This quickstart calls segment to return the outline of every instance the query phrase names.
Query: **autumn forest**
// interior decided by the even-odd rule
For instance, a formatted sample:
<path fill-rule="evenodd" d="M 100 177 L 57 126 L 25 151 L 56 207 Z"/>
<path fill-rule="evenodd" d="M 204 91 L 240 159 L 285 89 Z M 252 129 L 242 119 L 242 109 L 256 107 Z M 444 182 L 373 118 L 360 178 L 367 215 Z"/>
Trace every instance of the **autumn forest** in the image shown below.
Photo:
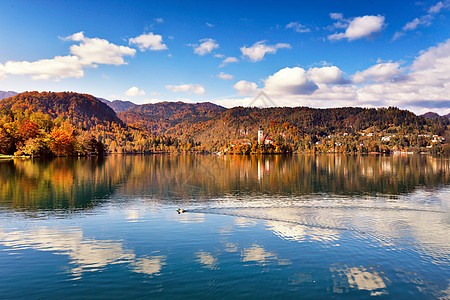
<path fill-rule="evenodd" d="M 105 153 L 182 153 L 186 152 L 230 154 L 330 153 L 389 153 L 393 152 L 450 154 L 450 118 L 435 116 L 418 116 L 408 111 L 392 107 L 375 109 L 346 107 L 342 108 L 319 109 L 304 107 L 279 107 L 273 108 L 239 107 L 228 109 L 208 102 L 200 103 L 165 102 L 140 105 L 118 100 L 112 102 L 89 95 L 70 92 L 59 93 L 45 92 L 26 92 L 0 100 L 0 154 L 7 155 L 48 157 L 60 156 L 101 155 Z M 263 138 L 258 140 L 258 129 L 262 130 Z"/>

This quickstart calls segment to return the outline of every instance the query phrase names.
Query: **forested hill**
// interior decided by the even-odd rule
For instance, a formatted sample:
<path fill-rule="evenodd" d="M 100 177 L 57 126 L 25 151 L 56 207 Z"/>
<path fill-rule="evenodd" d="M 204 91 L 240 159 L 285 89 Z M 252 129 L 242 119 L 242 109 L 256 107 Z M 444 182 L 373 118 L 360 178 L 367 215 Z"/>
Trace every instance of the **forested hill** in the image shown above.
<path fill-rule="evenodd" d="M 107 125 L 114 124 L 120 126 L 124 125 L 113 110 L 107 105 L 91 95 L 68 92 L 55 93 L 51 92 L 25 92 L 12 97 L 0 100 L 0 109 L 20 110 L 46 114 L 53 118 L 62 118 L 67 120 L 80 127 L 89 129 L 97 125 Z"/>
<path fill-rule="evenodd" d="M 442 134 L 449 122 L 438 127 L 432 120 L 427 120 L 408 111 L 395 108 L 370 109 L 349 107 L 341 108 L 319 109 L 305 107 L 261 108 L 237 107 L 228 109 L 212 104 L 201 103 L 197 104 L 173 103 L 164 102 L 139 106 L 118 115 L 127 124 L 141 125 L 152 133 L 175 135 L 183 139 L 191 138 L 203 142 L 213 142 L 254 137 L 260 125 L 273 136 L 279 135 L 290 136 L 294 139 L 299 139 L 306 135 L 321 137 L 337 133 L 353 133 L 371 128 L 378 131 L 389 130 L 393 132 L 402 131 L 409 132 L 418 131 L 432 131 L 437 134 Z"/>
<path fill-rule="evenodd" d="M 125 123 L 134 125 L 145 129 L 155 134 L 160 134 L 183 135 L 183 133 L 196 124 L 201 124 L 210 120 L 218 118 L 227 109 L 209 102 L 197 103 L 169 102 L 162 102 L 154 104 L 146 104 L 137 106 L 127 111 L 117 114 Z"/>
<path fill-rule="evenodd" d="M 26 92 L 0 101 L 0 133 L 10 138 L 14 145 L 8 148 L 8 154 L 14 149 L 22 149 L 20 143 L 26 143 L 25 138 L 19 139 L 14 135 L 33 122 L 38 126 L 40 117 L 30 113 L 49 115 L 56 127 L 66 121 L 75 125 L 81 130 L 87 129 L 99 141 L 105 144 L 110 151 L 119 153 L 181 151 L 218 151 L 233 145 L 246 145 L 237 153 L 277 153 L 289 151 L 308 152 L 341 152 L 348 153 L 387 152 L 393 150 L 442 153 L 446 148 L 450 154 L 450 121 L 447 117 L 434 116 L 429 119 L 395 107 L 372 109 L 350 107 L 323 109 L 304 107 L 282 107 L 272 108 L 238 107 L 228 109 L 208 102 L 200 103 L 166 102 L 133 106 L 126 111 L 117 113 L 110 107 L 91 95 L 74 93 Z M 267 147 L 250 148 L 257 145 L 257 131 L 261 125 L 265 136 L 271 144 Z M 46 128 L 40 137 L 50 134 L 53 128 Z M 16 114 L 14 118 L 9 117 Z"/>

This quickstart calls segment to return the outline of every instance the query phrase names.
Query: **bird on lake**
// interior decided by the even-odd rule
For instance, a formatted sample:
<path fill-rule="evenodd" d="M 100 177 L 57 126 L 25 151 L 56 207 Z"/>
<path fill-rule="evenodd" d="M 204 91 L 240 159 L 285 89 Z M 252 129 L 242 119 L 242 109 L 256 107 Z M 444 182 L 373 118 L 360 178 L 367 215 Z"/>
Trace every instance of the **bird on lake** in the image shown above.
<path fill-rule="evenodd" d="M 180 208 L 178 209 L 177 210 L 178 214 L 186 212 L 187 211 Z"/>

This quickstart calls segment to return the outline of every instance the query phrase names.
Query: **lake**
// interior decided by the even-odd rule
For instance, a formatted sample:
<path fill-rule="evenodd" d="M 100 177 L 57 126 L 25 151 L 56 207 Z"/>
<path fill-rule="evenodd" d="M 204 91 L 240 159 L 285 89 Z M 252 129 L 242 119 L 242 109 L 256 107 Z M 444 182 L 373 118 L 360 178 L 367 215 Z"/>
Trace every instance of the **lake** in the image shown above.
<path fill-rule="evenodd" d="M 450 298 L 450 162 L 448 158 L 427 156 L 348 156 L 342 155 L 238 156 L 168 155 L 126 156 L 116 155 L 103 158 L 61 158 L 50 160 L 0 160 L 0 299 L 25 298 L 75 299 L 80 298 L 166 298 L 262 299 L 285 298 L 349 298 L 360 299 L 372 297 L 403 299 Z M 185 213 L 177 214 L 177 208 L 185 209 Z"/>

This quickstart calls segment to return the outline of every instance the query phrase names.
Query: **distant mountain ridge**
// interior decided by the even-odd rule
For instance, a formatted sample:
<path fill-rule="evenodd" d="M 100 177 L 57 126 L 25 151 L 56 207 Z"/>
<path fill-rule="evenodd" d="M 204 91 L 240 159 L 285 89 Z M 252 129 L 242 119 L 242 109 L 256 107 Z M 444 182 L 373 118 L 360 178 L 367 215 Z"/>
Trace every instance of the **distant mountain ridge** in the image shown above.
<path fill-rule="evenodd" d="M 124 112 L 119 113 L 118 115 L 126 124 L 137 124 L 154 134 L 183 135 L 184 127 L 190 128 L 196 124 L 205 122 L 216 118 L 228 109 L 221 106 L 208 102 L 193 103 L 175 102 L 160 102 L 153 104 L 145 104 L 134 107 Z"/>
<path fill-rule="evenodd" d="M 126 111 L 135 107 L 138 106 L 138 105 L 130 101 L 116 100 L 111 101 L 103 98 L 96 98 L 103 102 L 107 104 L 109 106 L 117 113 Z"/>
<path fill-rule="evenodd" d="M 12 97 L 18 94 L 19 93 L 17 93 L 13 91 L 0 91 L 0 100 L 6 98 Z"/>
<path fill-rule="evenodd" d="M 421 115 L 419 115 L 427 119 L 432 119 L 440 117 L 439 114 L 438 114 L 434 112 L 429 112 L 425 113 Z"/>

